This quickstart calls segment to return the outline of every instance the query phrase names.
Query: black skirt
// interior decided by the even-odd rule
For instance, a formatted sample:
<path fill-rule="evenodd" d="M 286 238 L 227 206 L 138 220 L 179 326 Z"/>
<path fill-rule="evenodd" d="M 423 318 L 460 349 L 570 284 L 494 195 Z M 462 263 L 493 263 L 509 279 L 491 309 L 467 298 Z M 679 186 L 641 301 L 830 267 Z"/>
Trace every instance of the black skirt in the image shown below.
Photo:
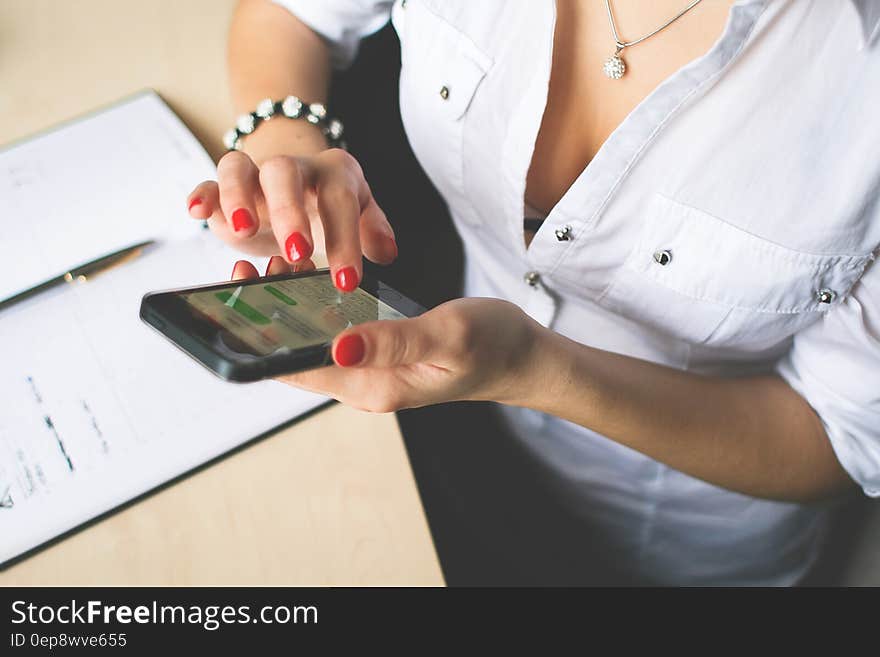
<path fill-rule="evenodd" d="M 478 402 L 458 402 L 399 412 L 398 419 L 447 584 L 453 586 L 531 586 L 644 585 L 652 583 L 629 573 L 616 572 L 611 566 L 601 535 L 559 502 L 537 474 L 535 465 L 517 441 L 505 431 L 493 404 Z"/>

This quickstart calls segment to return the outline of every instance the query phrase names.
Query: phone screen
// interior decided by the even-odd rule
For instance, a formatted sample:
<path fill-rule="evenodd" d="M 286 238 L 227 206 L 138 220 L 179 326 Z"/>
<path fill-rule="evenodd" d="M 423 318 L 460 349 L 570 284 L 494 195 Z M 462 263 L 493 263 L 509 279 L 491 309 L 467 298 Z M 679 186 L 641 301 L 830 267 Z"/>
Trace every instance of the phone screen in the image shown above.
<path fill-rule="evenodd" d="M 297 349 L 325 344 L 330 341 L 339 333 L 352 325 L 376 320 L 405 318 L 402 313 L 361 288 L 348 293 L 339 292 L 333 285 L 329 275 L 316 275 L 298 278 L 234 285 L 221 289 L 198 290 L 180 295 L 191 307 L 249 347 L 256 355 L 268 355 L 282 348 Z"/>

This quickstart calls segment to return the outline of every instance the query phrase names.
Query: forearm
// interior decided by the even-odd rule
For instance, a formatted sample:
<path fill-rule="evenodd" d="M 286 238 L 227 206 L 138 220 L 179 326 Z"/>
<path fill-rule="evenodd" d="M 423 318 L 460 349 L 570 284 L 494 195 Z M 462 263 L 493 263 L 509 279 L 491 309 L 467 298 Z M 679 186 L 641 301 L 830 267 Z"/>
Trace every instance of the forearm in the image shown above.
<path fill-rule="evenodd" d="M 738 378 L 707 377 L 587 347 L 544 329 L 538 338 L 532 365 L 539 373 L 531 379 L 528 393 L 516 403 L 573 421 L 688 474 L 725 488 L 758 497 L 805 502 L 836 494 L 853 483 L 836 458 L 821 421 L 808 404 L 778 376 Z"/>
<path fill-rule="evenodd" d="M 307 102 L 326 102 L 331 71 L 328 47 L 320 37 L 285 9 L 266 0 L 241 0 L 233 16 L 229 35 L 228 64 L 230 87 L 235 108 L 238 113 L 253 111 L 259 101 L 265 98 L 282 99 L 292 93 Z M 276 154 L 311 155 L 328 147 L 319 128 L 305 121 L 293 120 L 273 120 L 264 123 L 251 135 L 244 139 L 244 149 L 257 163 Z"/>

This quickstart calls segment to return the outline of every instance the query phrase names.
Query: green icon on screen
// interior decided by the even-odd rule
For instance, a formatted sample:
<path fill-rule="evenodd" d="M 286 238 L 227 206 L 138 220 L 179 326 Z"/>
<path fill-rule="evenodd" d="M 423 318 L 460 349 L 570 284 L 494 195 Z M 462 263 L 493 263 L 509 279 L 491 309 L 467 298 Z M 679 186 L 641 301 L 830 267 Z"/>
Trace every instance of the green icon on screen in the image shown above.
<path fill-rule="evenodd" d="M 297 302 L 276 288 L 270 285 L 265 285 L 263 289 L 284 303 L 292 306 L 297 305 Z"/>
<path fill-rule="evenodd" d="M 233 308 L 237 312 L 253 323 L 263 325 L 271 324 L 271 320 L 249 305 L 237 297 L 233 301 L 233 295 L 227 291 L 215 293 L 215 297 L 229 307 Z"/>

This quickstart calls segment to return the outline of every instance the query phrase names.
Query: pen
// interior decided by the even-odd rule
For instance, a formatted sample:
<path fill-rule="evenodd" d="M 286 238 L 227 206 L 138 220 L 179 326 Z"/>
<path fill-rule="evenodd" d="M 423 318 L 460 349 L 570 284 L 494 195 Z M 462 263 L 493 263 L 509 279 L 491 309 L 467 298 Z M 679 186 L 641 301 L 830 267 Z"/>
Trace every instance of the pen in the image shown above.
<path fill-rule="evenodd" d="M 62 284 L 66 283 L 83 282 L 107 270 L 137 257 L 148 247 L 154 244 L 154 240 L 148 240 L 116 251 L 73 268 L 63 274 L 50 279 L 4 300 L 0 301 L 0 311 L 5 309 L 17 303 Z"/>

